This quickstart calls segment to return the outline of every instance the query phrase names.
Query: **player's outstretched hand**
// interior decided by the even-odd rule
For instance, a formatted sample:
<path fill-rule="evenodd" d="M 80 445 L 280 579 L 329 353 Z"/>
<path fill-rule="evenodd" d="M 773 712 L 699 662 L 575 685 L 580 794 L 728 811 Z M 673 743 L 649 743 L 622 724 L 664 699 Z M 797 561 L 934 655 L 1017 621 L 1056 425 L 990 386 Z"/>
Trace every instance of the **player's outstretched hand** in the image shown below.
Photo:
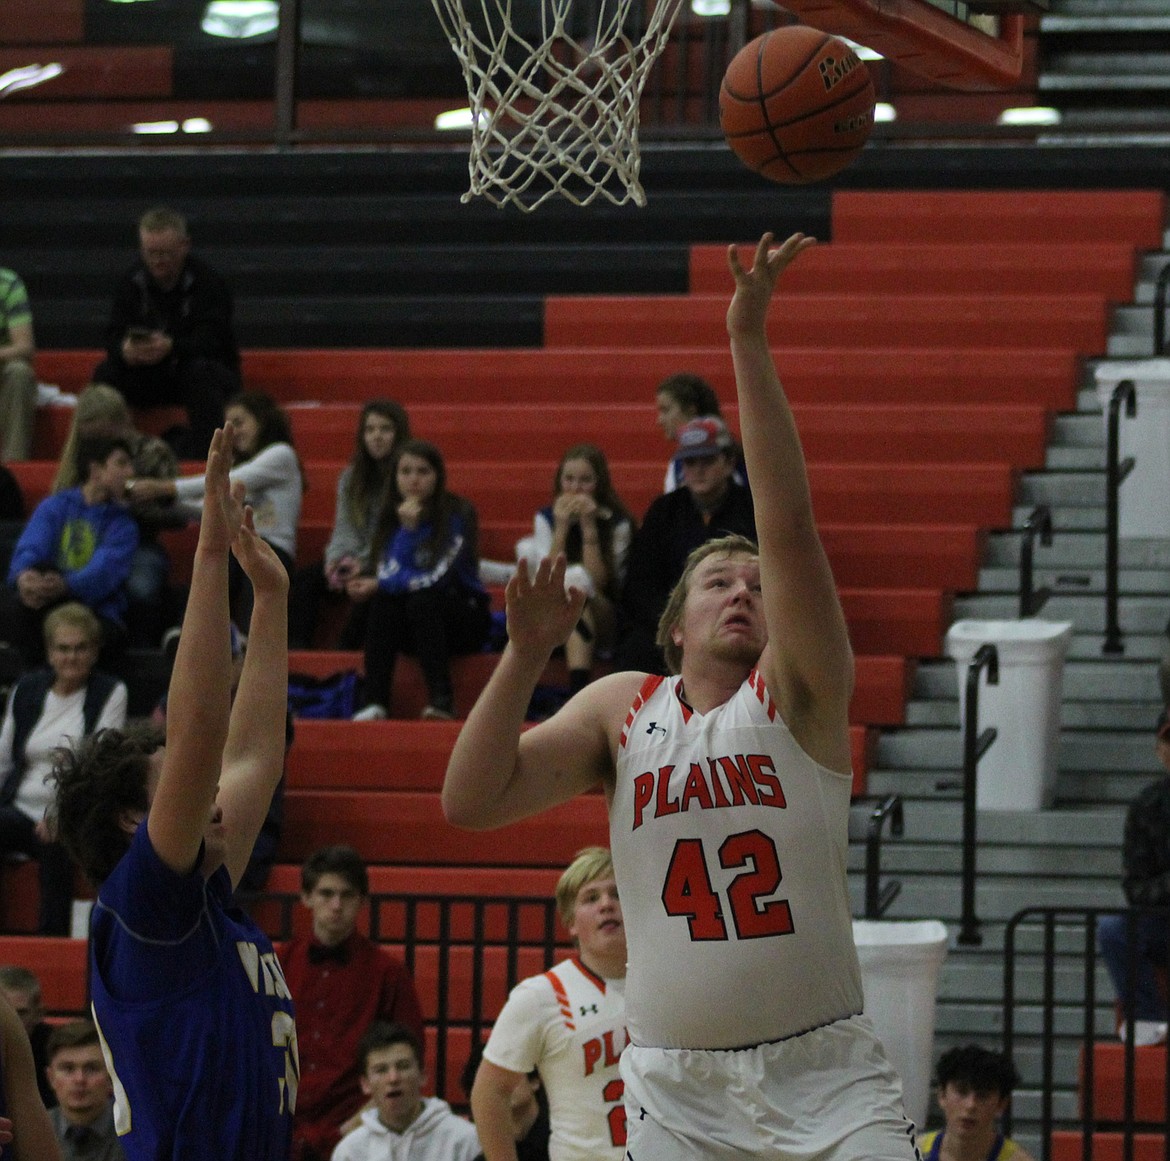
<path fill-rule="evenodd" d="M 727 314 L 728 333 L 762 333 L 769 303 L 776 284 L 782 272 L 805 250 L 816 244 L 816 239 L 801 233 L 794 233 L 778 247 L 773 248 L 774 236 L 770 232 L 763 235 L 756 247 L 752 266 L 748 271 L 742 267 L 736 246 L 729 247 L 728 264 L 737 285 Z"/>
<path fill-rule="evenodd" d="M 287 571 L 271 546 L 254 531 L 253 512 L 250 506 L 245 508 L 243 520 L 232 543 L 232 551 L 243 570 L 251 582 L 255 593 L 281 594 L 287 592 L 289 584 Z"/>
<path fill-rule="evenodd" d="M 565 642 L 580 618 L 586 597 L 584 592 L 573 587 L 565 588 L 566 557 L 559 553 L 555 559 L 546 557 L 541 561 L 534 574 L 530 577 L 528 563 L 521 559 L 506 588 L 507 631 L 510 644 L 524 655 L 546 659 L 554 649 Z"/>
<path fill-rule="evenodd" d="M 229 476 L 232 451 L 233 430 L 230 421 L 213 434 L 206 466 L 204 500 L 199 543 L 203 546 L 227 552 L 244 521 L 244 485 L 237 481 L 234 485 Z"/>

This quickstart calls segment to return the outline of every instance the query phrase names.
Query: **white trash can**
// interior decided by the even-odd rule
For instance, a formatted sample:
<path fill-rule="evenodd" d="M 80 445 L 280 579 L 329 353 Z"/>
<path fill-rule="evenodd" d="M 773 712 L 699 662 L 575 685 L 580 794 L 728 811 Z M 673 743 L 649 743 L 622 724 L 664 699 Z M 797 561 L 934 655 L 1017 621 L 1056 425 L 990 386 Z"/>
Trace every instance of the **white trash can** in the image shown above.
<path fill-rule="evenodd" d="M 965 727 L 967 666 L 983 643 L 997 646 L 999 684 L 988 685 L 986 666 L 980 672 L 978 699 L 978 730 L 995 727 L 998 736 L 979 761 L 976 782 L 976 807 L 980 810 L 1037 810 L 1051 806 L 1055 793 L 1063 668 L 1073 629 L 1072 623 L 1029 618 L 1016 621 L 956 621 L 946 633 L 946 651 L 957 663 L 961 720 Z"/>
<path fill-rule="evenodd" d="M 905 1114 L 922 1130 L 925 1126 L 930 1104 L 934 1057 L 933 1050 L 938 979 L 947 951 L 947 928 L 938 920 L 908 921 L 854 920 L 853 932 L 860 962 L 864 993 L 864 1013 L 871 1019 L 892 1064 L 903 1080 Z"/>
<path fill-rule="evenodd" d="M 1134 468 L 1120 486 L 1118 508 L 1120 536 L 1136 538 L 1170 537 L 1170 506 L 1165 502 L 1170 490 L 1170 358 L 1153 358 L 1128 362 L 1103 362 L 1095 370 L 1098 396 L 1108 437 L 1108 406 L 1114 390 L 1121 381 L 1134 381 L 1137 411 L 1133 418 L 1128 417 L 1123 406 L 1120 414 L 1119 437 L 1119 458 L 1134 457 Z"/>

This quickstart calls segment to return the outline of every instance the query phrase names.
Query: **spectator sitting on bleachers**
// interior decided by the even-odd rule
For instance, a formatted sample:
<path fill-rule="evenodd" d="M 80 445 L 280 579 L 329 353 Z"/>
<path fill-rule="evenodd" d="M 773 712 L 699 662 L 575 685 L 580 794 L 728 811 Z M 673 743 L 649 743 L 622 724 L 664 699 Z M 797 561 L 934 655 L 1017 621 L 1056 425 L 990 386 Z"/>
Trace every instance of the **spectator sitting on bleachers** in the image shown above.
<path fill-rule="evenodd" d="M 172 501 L 142 499 L 130 488 L 127 493 L 140 534 L 126 586 L 128 600 L 126 623 L 131 647 L 157 647 L 164 628 L 172 620 L 166 598 L 170 561 L 157 535 L 164 529 L 182 527 L 188 520 Z M 51 490 L 58 492 L 77 484 L 75 455 L 78 439 L 95 435 L 115 435 L 126 439 L 130 447 L 135 478 L 175 479 L 179 463 L 167 442 L 140 432 L 134 426 L 132 414 L 121 394 L 109 385 L 96 383 L 86 386 L 79 396 Z"/>
<path fill-rule="evenodd" d="M 229 479 L 244 483 L 246 490 L 245 502 L 253 509 L 255 530 L 272 548 L 291 577 L 305 480 L 293 442 L 288 416 L 269 395 L 249 390 L 230 399 L 225 414 L 233 429 L 233 465 Z M 205 476 L 199 474 L 171 480 L 134 478 L 127 489 L 136 505 L 140 500 L 177 500 L 180 508 L 196 520 L 203 508 Z M 229 589 L 232 620 L 241 629 L 250 623 L 253 602 L 251 584 L 234 556 L 229 561 Z"/>
<path fill-rule="evenodd" d="M 359 1038 L 376 1019 L 404 1023 L 422 1043 L 423 1022 L 412 978 L 401 962 L 356 930 L 357 918 L 369 895 L 368 871 L 356 849 L 337 844 L 317 851 L 303 864 L 301 900 L 312 916 L 312 934 L 292 940 L 281 955 L 283 970 L 296 1007 L 301 1071 L 293 1129 L 294 1155 L 298 1161 L 327 1161 L 340 1138 L 341 1126 L 365 1105 L 357 1051 Z"/>
<path fill-rule="evenodd" d="M 19 1018 L 31 1044 L 39 1092 L 47 1109 L 53 1107 L 57 1099 L 45 1071 L 48 1062 L 47 1043 L 54 1027 L 46 1021 L 41 983 L 34 972 L 22 965 L 2 965 L 0 969 L 0 992 Z"/>
<path fill-rule="evenodd" d="M 101 625 L 91 611 L 74 601 L 56 607 L 45 619 L 44 631 L 50 667 L 25 674 L 12 689 L 0 730 L 0 855 L 20 854 L 39 860 L 40 934 L 67 935 L 70 931 L 74 868 L 64 849 L 52 839 L 42 820 L 53 794 L 46 780 L 52 772 L 54 752 L 81 737 L 109 727 L 119 728 L 125 723 L 128 697 L 124 683 L 95 669 L 101 638 Z"/>
<path fill-rule="evenodd" d="M 115 1130 L 112 1101 L 113 1087 L 102 1052 L 96 1026 L 88 1018 L 63 1024 L 54 1029 L 49 1039 L 47 1073 L 58 1102 L 49 1115 L 61 1147 L 63 1161 L 124 1161 L 125 1156 Z"/>
<path fill-rule="evenodd" d="M 612 652 L 616 630 L 616 600 L 625 576 L 626 560 L 635 523 L 613 487 L 605 454 L 593 444 L 583 443 L 570 447 L 563 455 L 555 473 L 552 504 L 538 511 L 534 519 L 534 533 L 517 543 L 517 558 L 527 560 L 530 572 L 534 573 L 541 559 L 565 553 L 568 565 L 564 582 L 588 594 L 581 619 L 564 646 L 572 694 L 590 681 L 596 652 Z"/>
<path fill-rule="evenodd" d="M 945 1118 L 944 1129 L 923 1134 L 917 1143 L 923 1161 L 1033 1161 L 1016 1142 L 1002 1134 L 999 1123 L 1010 1102 L 1012 1093 L 1020 1078 L 1010 1057 L 973 1044 L 952 1048 L 940 1058 L 937 1067 L 937 1100 Z"/>
<path fill-rule="evenodd" d="M 405 408 L 391 399 L 375 399 L 364 404 L 357 429 L 355 452 L 338 479 L 334 522 L 323 560 L 295 570 L 290 591 L 290 648 L 304 649 L 313 648 L 320 603 L 331 596 L 338 600 L 350 596 L 349 586 L 363 576 L 373 576 L 372 543 L 399 447 L 410 438 L 409 420 Z M 364 638 L 365 617 L 369 607 L 367 599 L 351 600 L 350 613 L 338 643 L 341 649 L 359 649 Z M 355 592 L 362 592 L 361 585 L 355 585 Z"/>
<path fill-rule="evenodd" d="M 632 542 L 621 600 L 622 627 L 615 658 L 617 667 L 661 674 L 666 672 L 661 651 L 656 643 L 658 623 L 674 585 L 682 575 L 689 553 L 710 540 L 734 533 L 755 540 L 754 507 L 749 489 L 735 481 L 736 445 L 721 419 L 708 417 L 687 421 L 679 430 L 677 459 L 682 462 L 683 486 L 653 500 Z"/>
<path fill-rule="evenodd" d="M 203 457 L 215 429 L 223 422 L 225 401 L 240 389 L 239 353 L 232 322 L 232 294 L 225 280 L 206 263 L 191 255 L 186 219 L 176 211 L 161 207 L 146 211 L 138 223 L 140 259 L 118 279 L 105 336 L 107 357 L 93 372 L 93 380 L 113 384 L 133 407 L 146 408 L 180 405 L 186 409 L 190 427 L 166 433 L 180 458 L 195 459 Z"/>
<path fill-rule="evenodd" d="M 61 1161 L 61 1155 L 49 1115 L 39 1097 L 32 1054 L 20 1021 L 5 999 L 0 995 L 0 1086 L 3 1110 L 0 1114 L 0 1140 L 3 1144 L 4 1157 L 19 1161 Z"/>
<path fill-rule="evenodd" d="M 722 418 L 721 407 L 715 390 L 707 380 L 693 373 L 681 372 L 670 376 L 658 385 L 655 396 L 656 400 L 657 421 L 666 439 L 673 443 L 677 441 L 681 427 L 693 419 L 708 416 Z M 668 464 L 663 491 L 668 493 L 683 486 L 682 462 L 676 455 Z M 735 479 L 740 485 L 746 482 L 741 453 L 737 449 Z"/>
<path fill-rule="evenodd" d="M 32 362 L 35 351 L 32 316 L 26 289 L 20 277 L 10 269 L 0 268 L 0 462 L 28 460 L 31 452 L 37 395 L 37 381 Z"/>
<path fill-rule="evenodd" d="M 1163 978 L 1170 958 L 1170 938 L 1165 913 L 1136 911 L 1126 914 L 1100 916 L 1097 931 L 1098 948 L 1113 983 L 1122 1013 L 1117 1032 L 1125 1038 L 1129 1018 L 1134 1022 L 1134 1044 L 1143 1046 L 1165 1042 L 1167 1037 L 1168 1007 Z M 1123 890 L 1131 908 L 1163 908 L 1170 905 L 1170 773 L 1165 773 L 1160 779 L 1144 788 L 1131 803 L 1126 814 L 1122 846 Z M 1170 711 L 1163 710 L 1156 724 L 1155 752 L 1164 769 L 1170 772 Z"/>
<path fill-rule="evenodd" d="M 38 504 L 17 542 L 11 558 L 0 618 L 27 667 L 41 664 L 45 657 L 41 625 L 50 609 L 68 600 L 88 605 L 102 623 L 103 664 L 109 666 L 125 644 L 126 584 L 139 538 L 136 523 L 122 501 L 133 469 L 130 445 L 123 437 L 96 436 L 78 440 L 76 458 L 79 486 L 50 495 Z"/>
<path fill-rule="evenodd" d="M 428 691 L 428 702 L 421 715 L 425 719 L 451 719 L 454 715 L 454 696 L 450 668 L 450 657 L 479 651 L 487 640 L 490 627 L 489 599 L 478 578 L 478 522 L 474 507 L 466 500 L 447 491 L 445 465 L 437 446 L 414 438 L 401 447 L 396 462 L 393 487 L 383 511 L 376 540 L 377 577 L 359 578 L 371 601 L 365 639 L 365 707 L 354 715 L 356 721 L 380 720 L 389 716 L 391 680 L 398 652 L 406 651 L 418 659 Z"/>
<path fill-rule="evenodd" d="M 445 1101 L 434 1097 L 423 1098 L 420 1091 L 425 1080 L 422 1043 L 406 1025 L 378 1021 L 367 1030 L 359 1045 L 358 1056 L 363 1091 L 371 1098 L 372 1106 L 362 1114 L 360 1126 L 343 1138 L 333 1154 L 333 1161 L 367 1161 L 371 1158 L 393 1158 L 397 1161 L 474 1161 L 480 1150 L 476 1129 L 470 1122 L 456 1115 Z"/>

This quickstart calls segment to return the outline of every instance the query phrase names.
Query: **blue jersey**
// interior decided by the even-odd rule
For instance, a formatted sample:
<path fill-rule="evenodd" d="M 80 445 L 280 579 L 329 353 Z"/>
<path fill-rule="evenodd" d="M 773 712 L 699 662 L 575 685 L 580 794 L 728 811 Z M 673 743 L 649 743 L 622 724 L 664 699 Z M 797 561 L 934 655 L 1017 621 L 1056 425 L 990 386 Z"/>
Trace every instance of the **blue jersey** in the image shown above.
<path fill-rule="evenodd" d="M 99 891 L 93 914 L 90 944 L 93 1008 L 115 1093 L 115 1126 L 129 1161 L 287 1161 L 299 1071 L 292 1000 L 269 940 L 243 912 L 231 907 L 231 880 L 222 866 L 206 881 L 198 867 L 179 875 L 164 864 L 150 842 L 146 825 L 139 825 L 127 852 Z"/>

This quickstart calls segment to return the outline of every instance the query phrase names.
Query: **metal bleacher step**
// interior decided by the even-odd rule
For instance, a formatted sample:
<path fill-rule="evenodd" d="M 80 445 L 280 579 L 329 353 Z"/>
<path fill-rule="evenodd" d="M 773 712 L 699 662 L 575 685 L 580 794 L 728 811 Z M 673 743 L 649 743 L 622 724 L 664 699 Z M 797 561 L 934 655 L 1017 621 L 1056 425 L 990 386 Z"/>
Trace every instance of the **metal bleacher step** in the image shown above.
<path fill-rule="evenodd" d="M 994 1044 L 1003 1033 L 1004 947 L 1009 920 L 1021 909 L 1044 906 L 1113 907 L 1122 905 L 1120 848 L 1125 809 L 1138 790 L 1158 775 L 1151 730 L 1162 703 L 1156 667 L 1164 649 L 1170 606 L 1170 538 L 1120 541 L 1119 606 L 1123 652 L 1105 654 L 1105 427 L 1094 374 L 1104 358 L 1083 362 L 1075 410 L 1053 417 L 1043 469 L 1022 473 L 1015 493 L 1011 526 L 989 532 L 975 590 L 955 594 L 952 619 L 1017 619 L 1022 529 L 1038 504 L 1048 505 L 1054 530 L 1050 546 L 1033 540 L 1033 588 L 1053 590 L 1037 616 L 1075 625 L 1063 670 L 1055 802 L 1041 811 L 978 812 L 976 905 L 982 944 L 960 946 L 961 897 L 962 769 L 958 668 L 949 657 L 920 658 L 912 678 L 903 726 L 881 731 L 867 779 L 869 795 L 902 795 L 905 827 L 902 838 L 887 838 L 882 849 L 883 875 L 902 883 L 887 915 L 894 919 L 941 918 L 952 936 L 939 980 L 935 1052 L 973 1040 Z M 1020 928 L 1014 1004 L 1015 1058 L 1025 1080 L 1013 1099 L 1013 1136 L 1039 1154 L 1045 1019 L 1051 1019 L 1054 1084 L 1049 1093 L 1055 1118 L 1076 1118 L 1079 1045 L 1085 1017 L 1078 1003 L 1084 968 L 1084 929 L 1058 924 L 1055 939 L 1056 989 L 1070 1003 L 1046 1014 L 1041 1007 L 1044 949 L 1039 933 Z M 1134 302 L 1116 307 L 1106 359 L 1147 358 L 1152 345 L 1152 284 L 1168 255 L 1153 253 L 1138 260 Z M 1093 967 L 1097 1001 L 1091 1018 L 1098 1037 L 1114 1034 L 1113 990 L 1101 964 Z M 851 891 L 860 880 L 864 852 L 850 852 Z M 1132 10 L 1125 2 L 1102 9 Z"/>

